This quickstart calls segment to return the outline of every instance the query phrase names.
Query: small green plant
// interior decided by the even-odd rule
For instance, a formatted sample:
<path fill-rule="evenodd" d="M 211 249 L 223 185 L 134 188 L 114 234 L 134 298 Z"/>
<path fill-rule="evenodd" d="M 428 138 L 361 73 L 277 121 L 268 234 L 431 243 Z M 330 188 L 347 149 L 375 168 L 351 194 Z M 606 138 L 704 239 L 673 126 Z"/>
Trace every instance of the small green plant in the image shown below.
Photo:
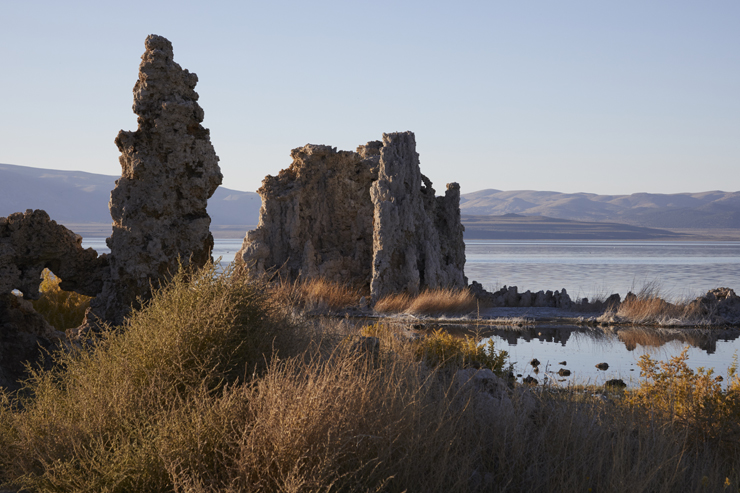
<path fill-rule="evenodd" d="M 32 301 L 34 309 L 44 317 L 48 323 L 61 331 L 79 326 L 83 321 L 87 309 L 92 298 L 75 292 L 61 290 L 59 286 L 61 279 L 53 275 L 47 268 L 42 273 L 43 279 L 39 290 L 42 296 L 37 300 Z"/>

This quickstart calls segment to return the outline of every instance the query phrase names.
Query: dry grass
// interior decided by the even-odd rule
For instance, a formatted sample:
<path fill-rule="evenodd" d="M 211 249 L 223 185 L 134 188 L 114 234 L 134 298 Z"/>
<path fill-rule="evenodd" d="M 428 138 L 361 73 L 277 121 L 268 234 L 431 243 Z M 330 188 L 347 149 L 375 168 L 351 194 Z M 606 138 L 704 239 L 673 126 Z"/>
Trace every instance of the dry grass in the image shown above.
<path fill-rule="evenodd" d="M 124 329 L 107 334 L 87 349 L 59 351 L 53 371 L 37 370 L 22 394 L 0 394 L 0 483 L 34 491 L 118 492 L 139 491 L 217 492 L 410 491 L 590 491 L 611 492 L 738 491 L 740 451 L 723 445 L 724 432 L 697 436 L 687 432 L 692 422 L 675 418 L 693 415 L 699 407 L 677 414 L 678 407 L 661 407 L 659 413 L 640 401 L 626 405 L 573 392 L 551 392 L 499 386 L 497 392 L 461 387 L 454 377 L 456 368 L 474 365 L 473 358 L 459 359 L 452 354 L 459 349 L 481 359 L 478 345 L 448 340 L 444 334 L 416 342 L 400 336 L 400 325 L 380 324 L 366 334 L 380 338 L 379 354 L 371 358 L 352 344 L 333 344 L 334 336 L 307 342 L 305 328 L 284 321 L 262 284 L 207 270 L 199 273 L 178 273 L 171 284 L 155 293 L 151 303 L 135 313 Z M 720 389 L 706 385 L 709 403 L 730 402 Z M 669 388 L 662 384 L 649 388 L 651 395 Z M 723 418 L 737 420 L 735 414 L 713 414 Z"/>
<path fill-rule="evenodd" d="M 677 300 L 673 303 L 661 298 L 659 286 L 655 283 L 648 283 L 635 295 L 628 295 L 615 311 L 608 312 L 603 315 L 605 319 L 615 318 L 628 321 L 637 325 L 658 325 L 669 326 L 692 325 L 711 325 L 711 321 L 702 311 L 700 306 L 687 300 Z"/>
<path fill-rule="evenodd" d="M 64 291 L 59 288 L 61 280 L 52 274 L 47 268 L 42 273 L 43 278 L 40 288 L 41 298 L 32 301 L 34 309 L 44 317 L 49 324 L 61 331 L 79 326 L 83 321 L 86 310 L 89 306 L 91 298 L 71 291 Z"/>
<path fill-rule="evenodd" d="M 289 306 L 304 310 L 337 311 L 358 306 L 360 299 L 363 295 L 362 290 L 351 286 L 320 278 L 312 278 L 310 279 L 299 279 L 292 282 L 279 280 L 270 284 L 270 292 L 275 301 L 285 306 Z"/>
<path fill-rule="evenodd" d="M 378 300 L 373 308 L 379 313 L 404 313 L 412 315 L 425 315 L 429 316 L 469 314 L 477 311 L 477 299 L 466 289 L 449 289 L 439 288 L 426 290 L 413 297 L 405 293 L 400 293 L 388 295 Z"/>

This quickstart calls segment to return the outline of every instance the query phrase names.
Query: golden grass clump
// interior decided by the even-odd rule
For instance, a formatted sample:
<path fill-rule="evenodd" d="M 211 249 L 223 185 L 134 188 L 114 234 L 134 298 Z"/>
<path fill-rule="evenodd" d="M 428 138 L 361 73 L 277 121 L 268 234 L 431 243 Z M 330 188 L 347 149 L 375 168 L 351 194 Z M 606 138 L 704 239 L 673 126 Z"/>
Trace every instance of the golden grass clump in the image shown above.
<path fill-rule="evenodd" d="M 382 347 L 396 354 L 403 354 L 418 361 L 423 361 L 428 367 L 439 369 L 488 368 L 501 377 L 508 378 L 509 373 L 512 369 L 507 351 L 495 349 L 493 340 L 489 339 L 485 344 L 480 344 L 478 338 L 469 336 L 455 336 L 440 328 L 424 336 L 409 341 L 404 337 L 399 335 L 397 330 L 392 323 L 379 322 L 362 328 L 360 335 L 379 338 Z"/>
<path fill-rule="evenodd" d="M 411 303 L 412 297 L 406 293 L 392 293 L 377 300 L 373 308 L 377 313 L 404 313 Z"/>
<path fill-rule="evenodd" d="M 280 280 L 270 285 L 270 291 L 276 301 L 286 306 L 291 306 L 303 309 L 314 309 L 336 311 L 357 306 L 362 295 L 361 290 L 341 283 L 320 278 L 311 278 L 309 279 L 298 279 L 292 282 Z"/>
<path fill-rule="evenodd" d="M 708 323 L 699 304 L 686 301 L 679 301 L 671 303 L 660 297 L 659 288 L 653 283 L 644 287 L 635 295 L 628 295 L 618 308 L 615 315 L 636 324 L 677 325 L 703 325 Z"/>
<path fill-rule="evenodd" d="M 467 314 L 477 310 L 477 301 L 474 295 L 467 289 L 438 288 L 425 290 L 415 296 L 411 296 L 405 293 L 399 293 L 388 295 L 378 300 L 374 307 L 375 311 L 381 313 L 404 313 L 412 315 L 454 315 Z"/>
<path fill-rule="evenodd" d="M 34 309 L 43 316 L 48 323 L 61 331 L 79 326 L 83 321 L 85 313 L 90 304 L 92 298 L 72 291 L 64 291 L 59 288 L 61 279 L 53 275 L 47 268 L 42 273 L 43 279 L 39 290 L 41 294 L 40 299 L 32 301 Z"/>

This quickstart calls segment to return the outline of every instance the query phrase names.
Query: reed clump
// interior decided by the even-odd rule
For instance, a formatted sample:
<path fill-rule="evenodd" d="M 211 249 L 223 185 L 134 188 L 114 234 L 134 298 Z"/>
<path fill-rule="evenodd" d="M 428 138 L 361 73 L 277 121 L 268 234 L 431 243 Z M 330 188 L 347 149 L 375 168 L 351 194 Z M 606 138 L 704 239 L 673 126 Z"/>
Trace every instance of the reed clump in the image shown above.
<path fill-rule="evenodd" d="M 43 316 L 48 323 L 61 331 L 79 326 L 83 321 L 87 309 L 92 298 L 75 292 L 61 290 L 59 286 L 61 279 L 53 275 L 47 268 L 42 271 L 42 281 L 39 288 L 40 298 L 32 301 L 34 309 Z"/>
<path fill-rule="evenodd" d="M 417 316 L 422 315 L 432 316 L 437 315 L 456 315 L 467 314 L 477 311 L 477 301 L 474 295 L 467 289 L 436 288 L 424 290 L 414 297 L 404 293 L 390 294 L 378 300 L 373 308 L 379 313 L 404 313 Z"/>

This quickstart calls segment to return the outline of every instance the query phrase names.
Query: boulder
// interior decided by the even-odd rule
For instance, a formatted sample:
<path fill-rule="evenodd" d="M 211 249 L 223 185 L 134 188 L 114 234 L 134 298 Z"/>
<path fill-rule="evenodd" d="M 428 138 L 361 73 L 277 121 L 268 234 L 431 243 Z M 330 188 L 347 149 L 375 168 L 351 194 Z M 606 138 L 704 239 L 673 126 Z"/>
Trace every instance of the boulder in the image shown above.
<path fill-rule="evenodd" d="M 96 317 L 116 325 L 121 323 L 132 307 L 136 307 L 151 295 L 151 287 L 169 278 L 178 268 L 178 264 L 201 266 L 210 260 L 213 239 L 209 231 L 210 219 L 206 211 L 206 204 L 222 180 L 217 157 L 210 140 L 209 131 L 201 125 L 204 117 L 195 88 L 198 77 L 174 63 L 172 44 L 163 37 L 151 34 L 145 41 L 146 50 L 139 68 L 139 78 L 135 85 L 133 110 L 138 116 L 138 129 L 134 132 L 122 130 L 114 140 L 119 150 L 122 174 L 111 194 L 109 206 L 113 222 L 113 232 L 107 243 L 110 249 L 110 276 L 103 285 L 102 291 L 91 304 L 91 310 Z"/>
<path fill-rule="evenodd" d="M 701 315 L 717 323 L 740 324 L 740 299 L 731 288 L 720 287 L 709 291 L 695 300 L 691 302 L 691 307 Z"/>

